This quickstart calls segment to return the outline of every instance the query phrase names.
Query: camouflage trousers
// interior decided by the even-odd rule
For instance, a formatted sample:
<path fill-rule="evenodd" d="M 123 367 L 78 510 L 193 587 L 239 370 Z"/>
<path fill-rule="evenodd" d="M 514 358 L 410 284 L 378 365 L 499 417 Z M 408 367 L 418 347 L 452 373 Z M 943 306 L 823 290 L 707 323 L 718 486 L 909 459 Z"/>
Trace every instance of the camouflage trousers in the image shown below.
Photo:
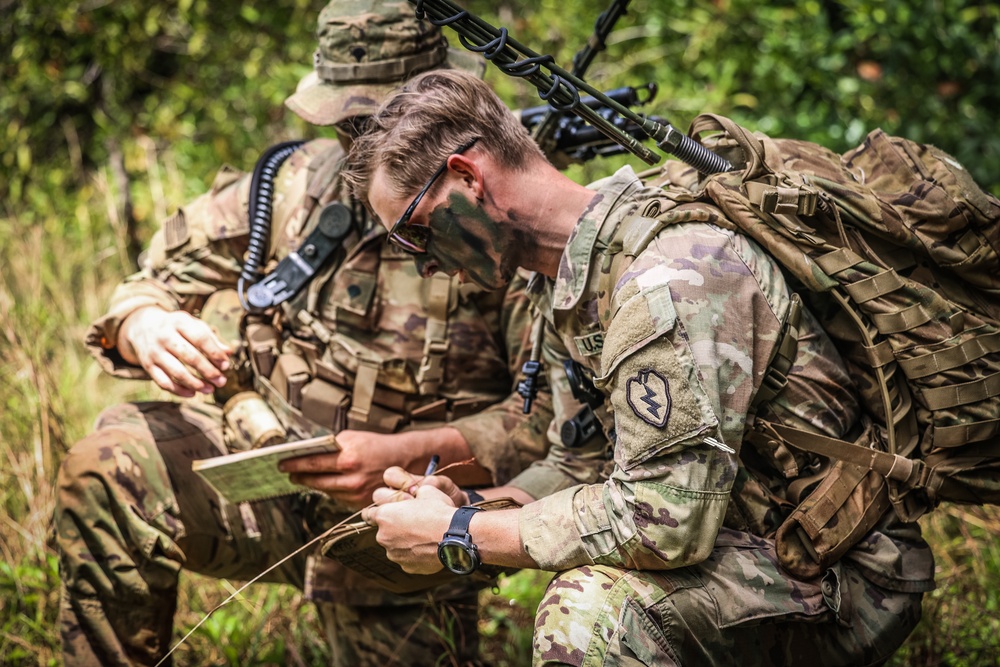
<path fill-rule="evenodd" d="M 882 664 L 902 644 L 920 618 L 922 593 L 904 593 L 887 590 L 867 581 L 858 570 L 843 560 L 828 571 L 820 581 L 808 583 L 791 579 L 778 568 L 772 541 L 735 538 L 725 545 L 727 538 L 743 534 L 725 531 L 711 556 L 703 564 L 667 571 L 634 571 L 599 565 L 576 568 L 554 577 L 537 612 L 534 636 L 534 665 L 614 666 L 618 667 L 700 665 L 751 667 L 761 665 L 840 665 L 851 667 Z"/>
<path fill-rule="evenodd" d="M 221 410 L 205 403 L 161 403 L 125 404 L 106 410 L 99 418 L 95 432 L 71 448 L 59 472 L 55 521 L 62 583 L 60 619 L 65 665 L 154 665 L 173 644 L 173 619 L 176 608 L 179 573 L 185 569 L 212 576 L 248 580 L 302 546 L 326 527 L 311 527 L 303 497 L 291 496 L 250 504 L 234 505 L 223 500 L 190 469 L 192 460 L 225 454 Z M 476 590 L 467 588 L 433 596 L 395 596 L 364 582 L 337 592 L 318 576 L 331 560 L 306 551 L 269 572 L 261 581 L 296 585 L 315 601 L 331 643 L 335 665 L 428 665 L 473 663 L 478 648 Z"/>

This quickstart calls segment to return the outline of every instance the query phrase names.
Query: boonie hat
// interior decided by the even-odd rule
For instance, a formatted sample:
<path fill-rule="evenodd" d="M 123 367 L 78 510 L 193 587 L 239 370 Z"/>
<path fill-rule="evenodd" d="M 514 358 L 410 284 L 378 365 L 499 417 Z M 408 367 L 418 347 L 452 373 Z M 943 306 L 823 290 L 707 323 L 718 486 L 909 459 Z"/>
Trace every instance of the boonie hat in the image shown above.
<path fill-rule="evenodd" d="M 308 122 L 318 125 L 333 125 L 352 117 L 373 114 L 384 100 L 406 80 L 423 71 L 440 68 L 459 68 L 482 76 L 486 64 L 474 54 L 449 48 L 440 28 L 428 22 L 416 19 L 414 7 L 405 1 L 361 0 L 331 0 L 319 14 L 317 35 L 319 44 L 314 57 L 314 70 L 300 81 L 295 93 L 285 101 L 286 106 Z"/>

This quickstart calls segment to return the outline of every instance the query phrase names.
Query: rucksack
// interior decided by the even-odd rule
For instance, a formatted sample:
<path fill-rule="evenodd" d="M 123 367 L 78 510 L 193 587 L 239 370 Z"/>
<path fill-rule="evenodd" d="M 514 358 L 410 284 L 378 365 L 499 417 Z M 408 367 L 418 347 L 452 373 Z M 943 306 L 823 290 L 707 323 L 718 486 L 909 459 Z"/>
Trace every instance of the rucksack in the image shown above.
<path fill-rule="evenodd" d="M 759 448 L 789 446 L 836 460 L 833 470 L 795 509 L 776 534 L 779 556 L 787 570 L 804 577 L 815 576 L 862 539 L 891 507 L 903 521 L 913 521 L 943 501 L 971 504 L 1000 504 L 1000 200 L 982 190 L 955 159 L 936 148 L 873 130 L 860 146 L 841 155 L 812 142 L 772 138 L 746 130 L 724 116 L 701 115 L 691 125 L 692 138 L 711 131 L 710 145 L 745 168 L 706 177 L 692 189 L 696 199 L 720 209 L 735 228 L 750 236 L 780 263 L 790 280 L 840 350 L 857 387 L 864 412 L 864 432 L 854 441 L 837 440 L 757 419 L 745 438 Z M 779 392 L 790 361 L 780 354 L 772 361 L 763 396 Z M 796 334 L 794 320 L 786 327 L 785 350 Z M 642 251 L 625 241 L 626 254 Z"/>

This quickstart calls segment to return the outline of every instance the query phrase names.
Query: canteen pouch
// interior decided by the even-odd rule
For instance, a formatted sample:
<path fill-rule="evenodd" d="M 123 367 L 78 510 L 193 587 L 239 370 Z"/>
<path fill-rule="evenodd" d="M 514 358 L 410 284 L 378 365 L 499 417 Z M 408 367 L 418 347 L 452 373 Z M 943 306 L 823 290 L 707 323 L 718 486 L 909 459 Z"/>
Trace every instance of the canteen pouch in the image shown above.
<path fill-rule="evenodd" d="M 802 580 L 811 580 L 820 576 L 873 528 L 890 507 L 888 488 L 885 478 L 875 471 L 842 461 L 837 461 L 825 478 L 779 527 L 775 538 L 779 561 L 785 570 Z"/>

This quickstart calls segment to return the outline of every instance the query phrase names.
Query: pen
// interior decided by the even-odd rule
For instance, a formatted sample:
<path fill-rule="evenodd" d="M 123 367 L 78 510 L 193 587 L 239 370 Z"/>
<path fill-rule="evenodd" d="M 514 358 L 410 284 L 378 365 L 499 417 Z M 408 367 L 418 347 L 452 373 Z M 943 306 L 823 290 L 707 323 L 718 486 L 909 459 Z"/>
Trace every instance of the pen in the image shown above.
<path fill-rule="evenodd" d="M 439 455 L 435 454 L 431 458 L 424 475 L 425 477 L 433 475 L 437 468 L 439 463 L 440 459 Z"/>

